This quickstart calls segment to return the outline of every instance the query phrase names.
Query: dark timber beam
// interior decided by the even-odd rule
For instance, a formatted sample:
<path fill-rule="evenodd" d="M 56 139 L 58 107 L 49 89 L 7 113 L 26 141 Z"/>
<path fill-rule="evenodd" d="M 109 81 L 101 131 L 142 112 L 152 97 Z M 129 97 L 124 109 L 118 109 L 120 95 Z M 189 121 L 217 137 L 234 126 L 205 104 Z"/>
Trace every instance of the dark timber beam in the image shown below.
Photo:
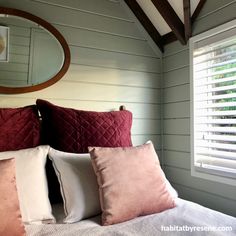
<path fill-rule="evenodd" d="M 184 21 L 185 35 L 185 39 L 187 43 L 190 37 L 191 37 L 192 31 L 191 13 L 190 1 L 191 0 L 183 0 L 183 5 L 184 17 Z"/>
<path fill-rule="evenodd" d="M 154 5 L 159 12 L 162 16 L 166 22 L 172 30 L 174 34 L 175 34 L 177 38 L 182 44 L 186 44 L 184 29 L 184 25 L 170 4 L 167 0 L 151 0 Z"/>
<path fill-rule="evenodd" d="M 143 26 L 153 40 L 163 53 L 163 51 L 164 51 L 162 43 L 162 37 L 149 19 L 146 15 L 142 9 L 136 1 L 137 0 L 124 0 L 125 2 L 137 18 Z"/>
<path fill-rule="evenodd" d="M 206 2 L 206 0 L 200 0 L 200 1 L 195 10 L 191 18 L 192 24 L 193 24 L 199 14 L 203 7 Z"/>
<path fill-rule="evenodd" d="M 172 31 L 162 36 L 162 41 L 163 45 L 165 45 L 173 42 L 177 40 L 177 39 L 174 33 Z"/>

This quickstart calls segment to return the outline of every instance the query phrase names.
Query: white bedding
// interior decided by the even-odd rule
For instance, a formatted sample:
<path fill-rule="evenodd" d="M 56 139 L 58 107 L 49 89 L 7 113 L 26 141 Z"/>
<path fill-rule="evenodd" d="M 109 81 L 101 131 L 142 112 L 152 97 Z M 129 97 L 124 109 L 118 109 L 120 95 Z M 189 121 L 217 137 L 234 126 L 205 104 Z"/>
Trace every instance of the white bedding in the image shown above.
<path fill-rule="evenodd" d="M 95 217 L 72 224 L 59 224 L 61 223 L 44 225 L 26 225 L 27 235 L 32 236 L 100 236 L 156 236 L 160 235 L 177 236 L 191 235 L 204 236 L 204 235 L 211 236 L 224 235 L 231 236 L 236 235 L 236 218 L 209 209 L 192 202 L 178 198 L 176 201 L 177 205 L 174 209 L 167 210 L 161 213 L 141 217 L 122 223 L 110 226 L 100 226 L 100 216 Z M 229 232 L 217 227 L 231 227 Z M 207 226 L 208 228 L 202 228 Z M 190 233 L 192 229 L 193 233 Z M 216 227 L 214 228 L 209 228 L 210 227 Z M 169 227 L 172 226 L 172 229 Z"/>

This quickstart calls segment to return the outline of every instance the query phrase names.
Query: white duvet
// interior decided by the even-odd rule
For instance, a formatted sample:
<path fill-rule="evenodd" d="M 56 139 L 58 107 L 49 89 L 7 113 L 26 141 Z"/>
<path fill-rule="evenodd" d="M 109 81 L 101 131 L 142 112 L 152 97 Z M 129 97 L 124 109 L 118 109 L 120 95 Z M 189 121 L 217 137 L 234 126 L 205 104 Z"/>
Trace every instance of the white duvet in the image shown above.
<path fill-rule="evenodd" d="M 192 202 L 184 200 L 178 198 L 176 201 L 177 205 L 175 208 L 156 214 L 141 217 L 122 223 L 110 226 L 100 226 L 100 216 L 95 217 L 72 224 L 59 224 L 61 223 L 44 225 L 26 225 L 27 235 L 32 236 L 156 236 L 160 235 L 177 236 L 194 235 L 199 236 L 215 236 L 219 235 L 236 236 L 236 218 L 214 211 Z"/>

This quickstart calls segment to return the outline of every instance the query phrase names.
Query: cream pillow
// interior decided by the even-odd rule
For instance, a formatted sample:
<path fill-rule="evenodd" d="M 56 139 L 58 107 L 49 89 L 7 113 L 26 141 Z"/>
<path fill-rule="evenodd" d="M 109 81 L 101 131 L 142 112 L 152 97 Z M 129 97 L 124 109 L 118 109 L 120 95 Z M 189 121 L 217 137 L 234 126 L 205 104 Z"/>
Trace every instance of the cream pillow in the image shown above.
<path fill-rule="evenodd" d="M 52 214 L 52 211 L 48 196 L 48 189 L 46 176 L 45 167 L 47 156 L 49 150 L 49 146 L 38 146 L 38 147 L 13 151 L 0 152 L 0 160 L 6 159 L 15 158 L 16 166 L 16 182 L 21 213 L 22 217 L 22 221 L 27 224 L 42 223 L 51 223 L 56 222 Z"/>
<path fill-rule="evenodd" d="M 65 214 L 66 216 L 64 220 L 65 223 L 71 223 L 76 222 L 89 217 L 97 215 L 101 213 L 99 198 L 98 186 L 91 162 L 90 155 L 88 154 L 83 154 L 69 153 L 60 151 L 50 148 L 49 153 L 49 158 L 51 159 L 60 184 L 62 197 L 63 197 L 64 207 Z"/>

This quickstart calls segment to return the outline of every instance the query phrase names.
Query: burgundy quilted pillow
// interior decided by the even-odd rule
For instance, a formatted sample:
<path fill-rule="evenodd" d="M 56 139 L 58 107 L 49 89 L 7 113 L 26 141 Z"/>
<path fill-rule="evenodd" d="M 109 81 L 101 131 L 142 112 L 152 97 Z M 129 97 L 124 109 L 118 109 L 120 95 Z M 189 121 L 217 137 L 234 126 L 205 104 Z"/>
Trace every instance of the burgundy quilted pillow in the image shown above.
<path fill-rule="evenodd" d="M 54 148 L 65 152 L 82 153 L 88 152 L 88 146 L 115 147 L 125 147 L 132 146 L 131 137 L 132 113 L 126 110 L 122 111 L 102 112 L 98 112 L 77 110 L 70 108 L 66 108 L 54 105 L 46 101 L 38 99 L 36 102 L 42 117 L 43 125 L 43 132 L 46 143 L 50 145 Z"/>
<path fill-rule="evenodd" d="M 20 108 L 0 108 L 0 151 L 16 150 L 34 147 L 40 144 L 40 123 L 38 115 L 37 107 L 34 105 Z"/>

